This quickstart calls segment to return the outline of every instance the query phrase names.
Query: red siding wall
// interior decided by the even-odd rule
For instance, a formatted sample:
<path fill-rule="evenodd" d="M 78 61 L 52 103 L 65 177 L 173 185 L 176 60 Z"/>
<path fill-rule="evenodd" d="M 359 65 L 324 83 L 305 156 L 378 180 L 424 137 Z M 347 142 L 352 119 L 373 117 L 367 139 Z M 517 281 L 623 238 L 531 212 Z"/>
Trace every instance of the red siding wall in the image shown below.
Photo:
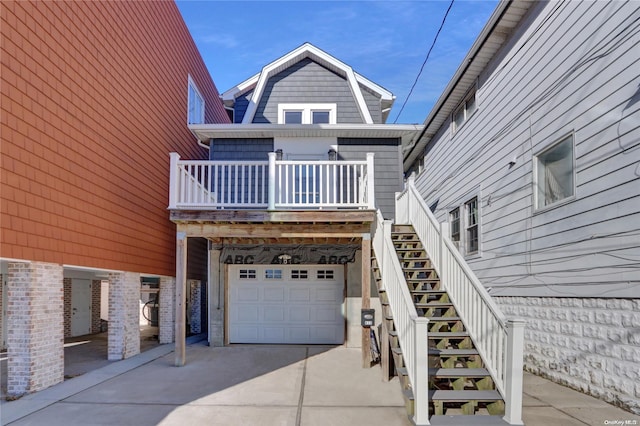
<path fill-rule="evenodd" d="M 205 98 L 207 122 L 229 122 L 216 89 L 175 4 L 167 1 L 33 2 L 3 0 L 0 4 L 1 58 L 1 76 L 0 133 L 2 137 L 0 171 L 0 257 L 170 275 L 175 275 L 175 227 L 168 219 L 169 152 L 176 151 L 184 158 L 207 158 L 186 126 L 188 73 L 192 77 Z"/>

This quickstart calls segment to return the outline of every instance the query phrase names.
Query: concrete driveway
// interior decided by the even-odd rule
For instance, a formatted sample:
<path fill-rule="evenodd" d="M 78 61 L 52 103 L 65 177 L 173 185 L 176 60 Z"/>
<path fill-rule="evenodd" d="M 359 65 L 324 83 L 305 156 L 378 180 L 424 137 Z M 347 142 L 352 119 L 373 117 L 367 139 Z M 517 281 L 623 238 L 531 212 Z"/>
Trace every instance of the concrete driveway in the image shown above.
<path fill-rule="evenodd" d="M 186 366 L 178 368 L 173 366 L 173 352 L 151 360 L 135 368 L 120 373 L 115 367 L 130 360 L 122 361 L 13 402 L 4 402 L 0 408 L 3 424 L 20 425 L 83 425 L 264 425 L 411 425 L 405 413 L 398 380 L 382 383 L 380 368 L 362 369 L 360 350 L 341 347 L 297 346 L 238 346 L 214 348 L 199 343 L 188 346 Z M 99 383 L 92 383 L 106 377 L 97 377 L 101 373 L 114 376 Z M 139 356 L 151 358 L 159 347 Z"/>

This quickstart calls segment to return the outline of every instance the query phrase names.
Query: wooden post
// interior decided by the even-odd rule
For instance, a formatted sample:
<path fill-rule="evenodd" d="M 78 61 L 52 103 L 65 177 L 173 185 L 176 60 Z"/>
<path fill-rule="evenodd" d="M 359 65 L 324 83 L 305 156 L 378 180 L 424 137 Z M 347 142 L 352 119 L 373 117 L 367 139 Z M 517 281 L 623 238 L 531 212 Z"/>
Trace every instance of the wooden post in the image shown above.
<path fill-rule="evenodd" d="M 361 269 L 362 279 L 361 298 L 362 302 L 361 309 L 370 309 L 371 268 L 371 235 L 368 233 L 363 235 L 362 242 L 362 262 Z M 370 328 L 366 327 L 362 327 L 362 356 L 363 368 L 371 368 L 371 351 L 370 347 L 371 343 L 370 334 Z"/>
<path fill-rule="evenodd" d="M 176 286 L 175 345 L 175 366 L 181 366 L 185 365 L 186 359 L 186 287 L 187 261 L 187 240 L 186 233 L 180 230 L 180 225 L 178 225 L 178 230 L 176 236 Z"/>

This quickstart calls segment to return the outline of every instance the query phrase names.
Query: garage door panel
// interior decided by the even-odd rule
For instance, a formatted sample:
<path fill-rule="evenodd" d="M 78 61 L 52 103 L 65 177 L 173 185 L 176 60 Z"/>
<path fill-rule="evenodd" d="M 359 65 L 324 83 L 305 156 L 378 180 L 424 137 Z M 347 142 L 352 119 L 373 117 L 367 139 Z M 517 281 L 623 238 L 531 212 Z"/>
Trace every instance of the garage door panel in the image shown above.
<path fill-rule="evenodd" d="M 285 289 L 281 287 L 279 288 L 272 287 L 264 288 L 264 300 L 268 302 L 285 302 Z"/>
<path fill-rule="evenodd" d="M 311 288 L 291 288 L 289 291 L 289 300 L 293 302 L 309 302 L 312 300 L 311 295 Z"/>
<path fill-rule="evenodd" d="M 344 304 L 342 266 L 332 268 L 325 266 L 302 265 L 291 266 L 255 265 L 255 273 L 250 277 L 233 264 L 229 269 L 229 343 L 273 343 L 296 344 L 340 344 L 344 342 L 344 318 L 342 312 Z"/>
<path fill-rule="evenodd" d="M 289 307 L 289 321 L 303 322 L 307 323 L 311 321 L 311 314 L 310 310 L 306 307 Z"/>
<path fill-rule="evenodd" d="M 285 321 L 285 311 L 284 307 L 280 306 L 269 306 L 264 308 L 264 313 L 263 317 L 265 322 L 281 322 Z"/>

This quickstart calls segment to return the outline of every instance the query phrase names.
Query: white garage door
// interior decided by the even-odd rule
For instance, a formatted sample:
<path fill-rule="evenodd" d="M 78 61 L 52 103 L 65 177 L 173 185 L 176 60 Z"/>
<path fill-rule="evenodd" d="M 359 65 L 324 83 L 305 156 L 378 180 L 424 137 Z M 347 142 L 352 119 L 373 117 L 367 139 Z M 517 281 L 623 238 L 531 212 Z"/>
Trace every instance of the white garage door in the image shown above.
<path fill-rule="evenodd" d="M 343 290 L 343 267 L 323 265 L 229 265 L 229 343 L 324 344 L 340 344 L 344 343 Z"/>

